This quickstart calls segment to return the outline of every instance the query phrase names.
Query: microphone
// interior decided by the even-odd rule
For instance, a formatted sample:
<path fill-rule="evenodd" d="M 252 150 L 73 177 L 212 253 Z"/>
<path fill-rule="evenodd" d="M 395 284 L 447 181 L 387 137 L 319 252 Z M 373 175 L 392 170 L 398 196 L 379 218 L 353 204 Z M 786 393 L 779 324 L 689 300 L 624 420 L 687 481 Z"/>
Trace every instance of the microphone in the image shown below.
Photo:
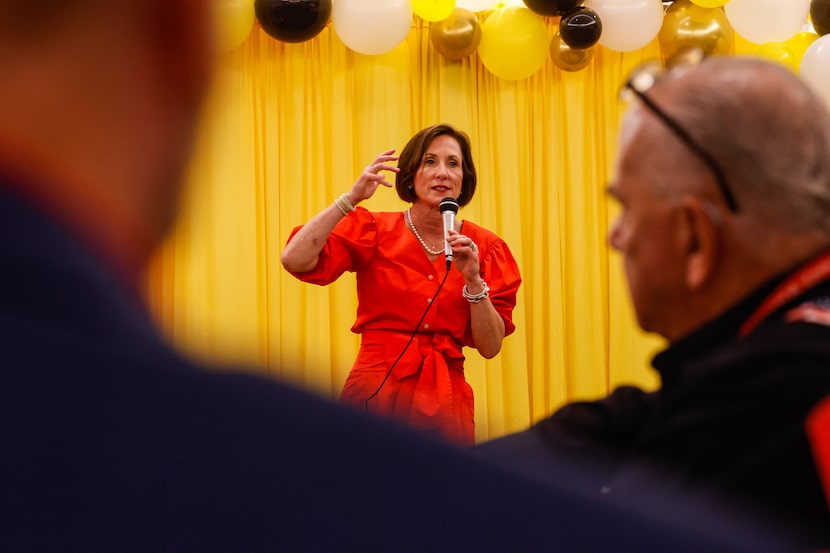
<path fill-rule="evenodd" d="M 444 246 L 447 270 L 450 270 L 453 258 L 452 246 L 446 241 L 449 235 L 449 230 L 455 228 L 455 216 L 459 207 L 457 201 L 451 197 L 447 197 L 441 200 L 439 209 L 442 215 L 443 222 Z"/>

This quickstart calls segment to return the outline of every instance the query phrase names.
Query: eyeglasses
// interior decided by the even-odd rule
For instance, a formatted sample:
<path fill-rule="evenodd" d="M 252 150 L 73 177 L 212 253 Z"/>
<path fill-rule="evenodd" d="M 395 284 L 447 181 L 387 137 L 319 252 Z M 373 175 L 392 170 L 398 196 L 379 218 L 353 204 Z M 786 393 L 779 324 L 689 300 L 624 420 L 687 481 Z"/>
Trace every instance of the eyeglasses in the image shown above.
<path fill-rule="evenodd" d="M 713 174 L 726 203 L 731 212 L 736 213 L 738 209 L 738 205 L 725 177 L 724 172 L 720 166 L 710 154 L 674 119 L 661 108 L 648 96 L 647 91 L 666 73 L 658 62 L 644 64 L 634 70 L 625 83 L 621 91 L 621 98 L 626 101 L 625 92 L 632 93 L 656 116 L 706 165 Z M 697 63 L 702 60 L 702 53 L 698 54 L 693 51 L 684 61 L 686 66 Z"/>

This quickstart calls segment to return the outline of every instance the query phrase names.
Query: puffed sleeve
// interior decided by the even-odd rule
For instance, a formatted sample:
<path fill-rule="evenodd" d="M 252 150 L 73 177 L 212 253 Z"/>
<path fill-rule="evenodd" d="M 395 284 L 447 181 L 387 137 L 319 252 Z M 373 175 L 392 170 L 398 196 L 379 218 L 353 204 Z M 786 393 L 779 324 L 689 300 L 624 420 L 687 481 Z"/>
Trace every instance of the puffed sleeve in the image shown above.
<path fill-rule="evenodd" d="M 505 328 L 505 336 L 512 334 L 516 328 L 512 320 L 512 312 L 516 304 L 517 292 L 522 281 L 518 265 L 504 240 L 498 239 L 489 245 L 481 261 L 481 274 L 483 279 L 488 285 L 490 289 L 490 301 L 504 320 Z"/>
<path fill-rule="evenodd" d="M 315 268 L 305 272 L 289 272 L 302 281 L 314 284 L 323 285 L 332 283 L 346 271 L 354 272 L 368 265 L 374 255 L 377 241 L 377 225 L 372 213 L 364 208 L 358 207 L 337 224 L 324 245 Z M 302 226 L 297 226 L 292 232 L 288 240 L 289 242 Z"/>

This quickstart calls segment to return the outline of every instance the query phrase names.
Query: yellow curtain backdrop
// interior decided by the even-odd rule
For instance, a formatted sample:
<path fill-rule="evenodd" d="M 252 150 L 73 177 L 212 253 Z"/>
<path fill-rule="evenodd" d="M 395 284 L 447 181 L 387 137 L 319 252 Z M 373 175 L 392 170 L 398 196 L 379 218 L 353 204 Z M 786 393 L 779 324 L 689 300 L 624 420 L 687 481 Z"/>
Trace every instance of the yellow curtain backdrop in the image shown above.
<path fill-rule="evenodd" d="M 578 73 L 561 72 L 550 61 L 532 78 L 517 82 L 500 81 L 483 67 L 476 55 L 460 62 L 443 59 L 429 44 L 428 25 L 417 20 L 405 42 L 389 54 L 367 57 L 345 48 L 330 25 L 317 38 L 299 45 L 277 42 L 257 27 L 241 47 L 221 59 L 212 96 L 207 106 L 177 229 L 155 260 L 148 278 L 148 301 L 169 338 L 190 355 L 212 364 L 233 364 L 288 381 L 322 396 L 336 400 L 356 353 L 360 338 L 349 332 L 357 305 L 352 274 L 325 288 L 301 283 L 282 270 L 279 255 L 290 231 L 332 202 L 381 150 L 401 147 L 416 130 L 441 121 L 455 125 L 470 134 L 479 177 L 478 194 L 459 215 L 493 230 L 507 241 L 518 260 L 524 278 L 514 316 L 518 331 L 506 339 L 501 354 L 488 362 L 468 348 L 467 377 L 475 392 L 477 441 L 524 429 L 569 400 L 599 397 L 623 382 L 653 388 L 657 382 L 648 361 L 661 342 L 638 332 L 629 304 L 620 258 L 606 247 L 605 234 L 615 209 L 606 198 L 605 188 L 613 170 L 617 130 L 622 108 L 617 99 L 622 76 L 641 61 L 660 57 L 656 42 L 639 51 L 624 54 L 597 47 L 592 65 Z M 363 205 L 371 210 L 401 210 L 406 207 L 391 190 L 383 189 Z M 551 37 L 557 20 L 547 21 Z"/>

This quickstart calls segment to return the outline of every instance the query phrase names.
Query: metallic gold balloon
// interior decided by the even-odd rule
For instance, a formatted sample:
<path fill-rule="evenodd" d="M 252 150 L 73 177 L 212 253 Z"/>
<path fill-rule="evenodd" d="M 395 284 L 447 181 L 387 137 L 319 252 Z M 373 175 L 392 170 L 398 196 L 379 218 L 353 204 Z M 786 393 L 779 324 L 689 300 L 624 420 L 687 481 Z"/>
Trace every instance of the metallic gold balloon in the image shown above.
<path fill-rule="evenodd" d="M 475 52 L 481 40 L 482 32 L 476 16 L 471 12 L 462 8 L 455 8 L 449 17 L 441 21 L 430 23 L 430 40 L 435 50 L 448 59 L 455 60 L 464 58 Z"/>
<path fill-rule="evenodd" d="M 592 61 L 593 55 L 593 47 L 585 49 L 573 49 L 562 40 L 558 30 L 550 42 L 550 56 L 553 62 L 559 69 L 569 72 L 575 72 L 585 68 Z"/>
<path fill-rule="evenodd" d="M 690 0 L 694 3 L 699 6 L 706 8 L 715 8 L 720 7 L 727 3 L 728 0 Z"/>
<path fill-rule="evenodd" d="M 675 0 L 666 11 L 661 29 L 658 38 L 664 63 L 672 66 L 674 58 L 690 48 L 699 48 L 705 56 L 731 54 L 734 47 L 734 32 L 725 14 L 721 9 L 700 7 L 689 0 Z"/>

